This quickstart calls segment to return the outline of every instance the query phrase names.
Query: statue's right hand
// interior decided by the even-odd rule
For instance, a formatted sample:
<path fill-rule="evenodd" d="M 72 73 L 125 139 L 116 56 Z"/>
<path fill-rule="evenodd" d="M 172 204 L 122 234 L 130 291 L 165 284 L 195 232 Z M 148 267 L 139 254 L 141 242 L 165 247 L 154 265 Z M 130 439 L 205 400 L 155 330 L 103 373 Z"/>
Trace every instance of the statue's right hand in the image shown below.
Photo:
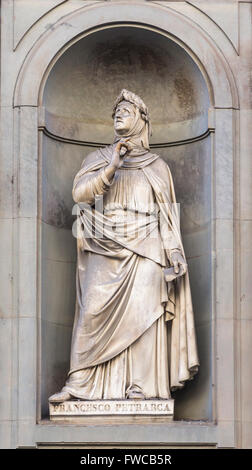
<path fill-rule="evenodd" d="M 122 166 L 124 158 L 126 154 L 129 149 L 129 146 L 127 142 L 130 139 L 121 139 L 116 145 L 113 152 L 112 157 L 110 164 L 112 166 L 116 169 L 120 168 Z"/>

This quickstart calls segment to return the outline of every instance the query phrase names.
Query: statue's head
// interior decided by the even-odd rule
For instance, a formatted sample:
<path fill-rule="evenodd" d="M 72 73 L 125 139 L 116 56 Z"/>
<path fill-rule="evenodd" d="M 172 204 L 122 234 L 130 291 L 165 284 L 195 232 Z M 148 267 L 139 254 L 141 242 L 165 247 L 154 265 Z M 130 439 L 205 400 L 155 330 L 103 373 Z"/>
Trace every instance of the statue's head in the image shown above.
<path fill-rule="evenodd" d="M 114 120 L 114 126 L 116 138 L 125 137 L 131 137 L 135 140 L 138 139 L 142 146 L 147 149 L 149 148 L 149 137 L 151 132 L 150 127 L 150 120 L 147 106 L 144 103 L 140 97 L 133 93 L 125 89 L 123 89 L 117 99 L 114 106 L 112 116 Z"/>
<path fill-rule="evenodd" d="M 117 106 L 114 115 L 114 127 L 117 134 L 122 135 L 122 136 L 126 134 L 133 128 L 136 121 L 136 120 L 141 119 L 141 117 L 139 111 L 137 107 L 131 103 L 127 101 L 121 101 Z"/>

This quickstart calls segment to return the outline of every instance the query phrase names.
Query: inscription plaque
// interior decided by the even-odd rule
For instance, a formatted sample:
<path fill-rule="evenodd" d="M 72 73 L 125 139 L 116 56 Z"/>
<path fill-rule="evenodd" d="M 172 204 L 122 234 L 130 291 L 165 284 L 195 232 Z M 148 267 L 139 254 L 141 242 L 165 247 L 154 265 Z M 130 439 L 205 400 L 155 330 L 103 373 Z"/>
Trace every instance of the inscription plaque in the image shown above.
<path fill-rule="evenodd" d="M 173 417 L 174 407 L 174 400 L 171 399 L 167 400 L 102 400 L 96 401 L 74 400 L 56 404 L 57 403 L 50 403 L 50 419 L 61 419 L 70 416 L 80 416 L 123 415 L 127 415 L 164 416 Z"/>

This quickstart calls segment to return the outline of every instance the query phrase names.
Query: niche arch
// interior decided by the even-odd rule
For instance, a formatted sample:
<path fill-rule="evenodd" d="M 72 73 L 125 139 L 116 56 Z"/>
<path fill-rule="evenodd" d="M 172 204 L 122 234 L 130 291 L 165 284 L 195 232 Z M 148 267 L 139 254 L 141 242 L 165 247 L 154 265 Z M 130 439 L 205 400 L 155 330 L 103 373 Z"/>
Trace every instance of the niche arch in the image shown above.
<path fill-rule="evenodd" d="M 75 300 L 75 252 L 76 240 L 71 236 L 73 203 L 71 192 L 73 179 L 86 155 L 94 149 L 113 141 L 113 124 L 111 116 L 112 104 L 122 88 L 127 88 L 139 94 L 148 105 L 152 119 L 153 134 L 151 144 L 153 151 L 159 153 L 169 165 L 172 171 L 181 209 L 182 230 L 190 271 L 202 366 L 198 377 L 182 392 L 176 394 L 176 419 L 212 419 L 211 401 L 211 285 L 211 130 L 208 124 L 208 114 L 210 103 L 207 85 L 197 65 L 178 44 L 158 32 L 134 26 L 119 25 L 91 33 L 73 44 L 60 56 L 47 77 L 41 102 L 44 114 L 44 124 L 39 128 L 42 133 L 42 261 L 41 265 L 42 287 L 41 297 L 42 301 L 42 395 L 43 410 L 47 410 L 47 398 L 56 390 L 62 387 L 69 368 L 70 342 Z M 64 252 L 57 248 L 59 238 L 64 246 Z"/>

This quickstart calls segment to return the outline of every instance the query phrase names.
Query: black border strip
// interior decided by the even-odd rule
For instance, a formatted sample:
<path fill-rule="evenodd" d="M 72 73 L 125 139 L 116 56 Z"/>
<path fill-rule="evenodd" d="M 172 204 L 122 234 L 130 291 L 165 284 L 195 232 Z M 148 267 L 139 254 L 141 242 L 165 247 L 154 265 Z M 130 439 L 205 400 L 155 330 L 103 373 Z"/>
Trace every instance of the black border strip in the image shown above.
<path fill-rule="evenodd" d="M 105 147 L 111 144 L 107 143 L 95 142 L 84 141 L 66 138 L 52 133 L 44 126 L 39 126 L 38 130 L 43 132 L 43 134 L 52 139 L 60 142 L 77 145 L 96 148 Z M 208 128 L 204 133 L 198 136 L 191 138 L 183 140 L 171 142 L 153 144 L 149 144 L 151 149 L 161 148 L 165 148 L 188 144 L 196 142 L 202 140 L 206 138 L 216 130 Z"/>

